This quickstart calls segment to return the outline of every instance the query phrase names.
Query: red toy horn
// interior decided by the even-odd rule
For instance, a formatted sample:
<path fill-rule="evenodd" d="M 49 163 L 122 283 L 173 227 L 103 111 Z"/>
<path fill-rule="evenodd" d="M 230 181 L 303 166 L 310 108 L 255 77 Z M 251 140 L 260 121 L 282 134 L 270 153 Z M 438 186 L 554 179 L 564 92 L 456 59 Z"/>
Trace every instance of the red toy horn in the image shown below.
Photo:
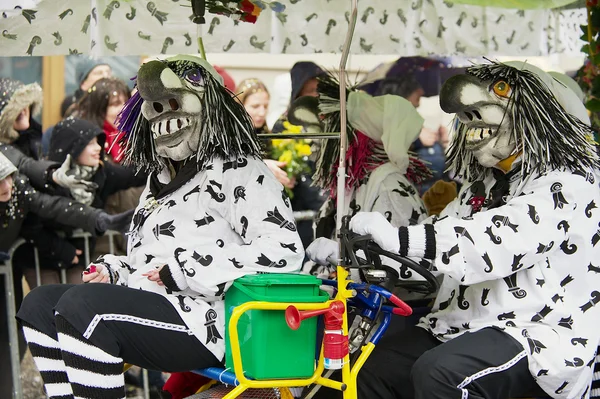
<path fill-rule="evenodd" d="M 330 308 L 328 308 L 317 310 L 299 311 L 295 306 L 291 305 L 286 308 L 285 314 L 285 318 L 286 322 L 290 329 L 297 330 L 300 326 L 302 320 L 312 317 L 324 314 L 330 311 Z"/>
<path fill-rule="evenodd" d="M 326 317 L 326 322 L 329 316 L 334 320 L 339 320 L 341 324 L 341 316 L 344 312 L 345 308 L 344 304 L 340 301 L 333 301 L 328 308 L 316 310 L 303 311 L 299 311 L 295 306 L 291 305 L 286 308 L 285 315 L 286 322 L 290 329 L 297 330 L 300 326 L 302 320 L 312 317 L 329 313 Z"/>

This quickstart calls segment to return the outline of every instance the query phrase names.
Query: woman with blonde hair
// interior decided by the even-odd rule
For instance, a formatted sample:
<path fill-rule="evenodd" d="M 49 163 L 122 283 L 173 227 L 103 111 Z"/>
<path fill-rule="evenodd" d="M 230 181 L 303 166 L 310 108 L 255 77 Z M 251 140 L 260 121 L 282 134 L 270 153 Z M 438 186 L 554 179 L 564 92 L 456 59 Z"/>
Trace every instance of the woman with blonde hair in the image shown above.
<path fill-rule="evenodd" d="M 265 133 L 269 133 L 269 131 L 266 120 L 270 100 L 270 96 L 268 90 L 263 82 L 255 78 L 251 78 L 242 80 L 235 90 L 235 97 L 238 102 L 243 105 L 250 116 L 257 134 Z M 264 161 L 280 183 L 287 188 L 293 188 L 295 184 L 295 180 L 290 178 L 282 168 L 287 163 L 267 158 L 270 156 L 270 142 L 265 142 L 263 149 L 265 156 Z"/>

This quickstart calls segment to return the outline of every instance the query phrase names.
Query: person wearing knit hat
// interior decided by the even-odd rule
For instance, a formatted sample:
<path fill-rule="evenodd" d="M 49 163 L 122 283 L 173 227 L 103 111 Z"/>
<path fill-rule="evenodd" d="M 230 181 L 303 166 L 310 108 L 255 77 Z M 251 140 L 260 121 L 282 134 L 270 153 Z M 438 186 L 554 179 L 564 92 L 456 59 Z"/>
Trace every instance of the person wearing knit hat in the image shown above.
<path fill-rule="evenodd" d="M 17 172 L 17 168 L 2 154 L 0 152 L 0 202 L 8 202 L 12 194 L 12 175 Z M 11 177 L 11 180 L 6 178 Z"/>
<path fill-rule="evenodd" d="M 50 147 L 49 159 L 56 162 L 69 165 L 66 175 L 73 176 L 90 183 L 87 188 L 57 188 L 53 193 L 74 200 L 78 203 L 87 205 L 103 210 L 107 197 L 119 191 L 133 187 L 145 185 L 145 175 L 136 176 L 132 170 L 109 162 L 103 162 L 105 134 L 101 128 L 91 122 L 70 117 L 56 124 Z M 60 282 L 57 269 L 67 268 L 67 276 L 70 283 L 79 283 L 84 264 L 84 242 L 80 239 L 59 239 L 53 232 L 58 231 L 71 232 L 61 223 L 44 223 L 43 233 L 51 237 L 44 240 L 55 242 L 54 247 L 46 251 L 40 251 L 40 265 L 42 269 L 41 279 L 43 284 Z M 27 267 L 24 271 L 25 276 L 31 288 L 37 287 L 35 269 Z M 88 249 L 92 254 L 96 242 L 95 238 L 89 241 Z M 34 245 L 42 248 L 44 244 L 34 237 Z"/>
<path fill-rule="evenodd" d="M 75 75 L 76 81 L 79 87 L 71 96 L 67 96 L 63 101 L 61 105 L 61 116 L 65 116 L 67 109 L 81 97 L 99 79 L 112 76 L 112 68 L 107 62 L 100 59 L 82 58 L 75 67 Z"/>

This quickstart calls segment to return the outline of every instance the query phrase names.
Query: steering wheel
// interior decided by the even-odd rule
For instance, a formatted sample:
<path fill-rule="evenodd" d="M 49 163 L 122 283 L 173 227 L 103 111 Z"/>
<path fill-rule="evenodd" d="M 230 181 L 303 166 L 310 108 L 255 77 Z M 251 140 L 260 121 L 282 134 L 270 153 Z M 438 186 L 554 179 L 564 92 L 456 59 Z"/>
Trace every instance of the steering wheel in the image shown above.
<path fill-rule="evenodd" d="M 345 216 L 342 225 L 340 236 L 344 253 L 344 264 L 346 268 L 357 268 L 361 273 L 364 280 L 371 283 L 376 283 L 391 291 L 394 287 L 401 287 L 413 292 L 428 294 L 434 294 L 439 289 L 439 282 L 429 269 L 411 259 L 383 249 L 373 242 L 370 235 L 359 235 L 349 230 L 349 217 Z M 391 267 L 382 263 L 381 257 L 393 260 L 401 265 L 400 273 Z M 425 279 L 423 280 L 405 280 L 412 276 L 413 271 Z M 359 249 L 363 252 L 364 258 L 357 255 Z M 376 273 L 371 271 L 385 271 L 385 275 Z"/>

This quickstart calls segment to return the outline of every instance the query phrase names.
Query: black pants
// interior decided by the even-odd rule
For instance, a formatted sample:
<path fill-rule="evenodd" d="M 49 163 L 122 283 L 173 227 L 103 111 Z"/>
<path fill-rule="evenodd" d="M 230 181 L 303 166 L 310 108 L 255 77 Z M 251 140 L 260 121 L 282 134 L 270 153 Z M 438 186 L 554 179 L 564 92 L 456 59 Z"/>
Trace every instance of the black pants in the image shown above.
<path fill-rule="evenodd" d="M 222 365 L 207 348 L 194 336 L 183 331 L 189 330 L 175 309 L 167 299 L 158 294 L 110 284 L 95 283 L 78 285 L 47 285 L 36 288 L 25 297 L 16 318 L 27 323 L 48 336 L 57 339 L 54 317 L 56 311 L 83 335 L 96 317 L 102 315 L 117 315 L 119 320 L 111 320 L 101 319 L 87 339 L 94 345 L 113 356 L 122 358 L 124 362 L 153 370 L 172 372 Z"/>
<path fill-rule="evenodd" d="M 405 330 L 384 336 L 359 373 L 358 378 L 358 399 L 481 399 L 504 399 L 547 395 L 536 384 L 528 369 L 527 359 L 524 348 L 515 340 L 507 334 L 497 329 L 487 328 L 474 333 L 466 333 L 459 337 L 445 343 L 440 342 L 424 329 L 417 327 L 410 327 Z M 321 398 L 333 398 L 339 395 L 328 389 L 321 389 L 316 397 Z"/>
<path fill-rule="evenodd" d="M 386 336 L 379 344 L 359 374 L 359 398 L 406 399 L 450 399 L 468 398 L 505 399 L 534 394 L 544 395 L 529 372 L 525 350 L 516 340 L 500 330 L 492 328 L 487 328 L 474 333 L 466 333 L 459 337 L 442 344 L 427 331 L 418 327 L 412 327 L 397 335 Z"/>

